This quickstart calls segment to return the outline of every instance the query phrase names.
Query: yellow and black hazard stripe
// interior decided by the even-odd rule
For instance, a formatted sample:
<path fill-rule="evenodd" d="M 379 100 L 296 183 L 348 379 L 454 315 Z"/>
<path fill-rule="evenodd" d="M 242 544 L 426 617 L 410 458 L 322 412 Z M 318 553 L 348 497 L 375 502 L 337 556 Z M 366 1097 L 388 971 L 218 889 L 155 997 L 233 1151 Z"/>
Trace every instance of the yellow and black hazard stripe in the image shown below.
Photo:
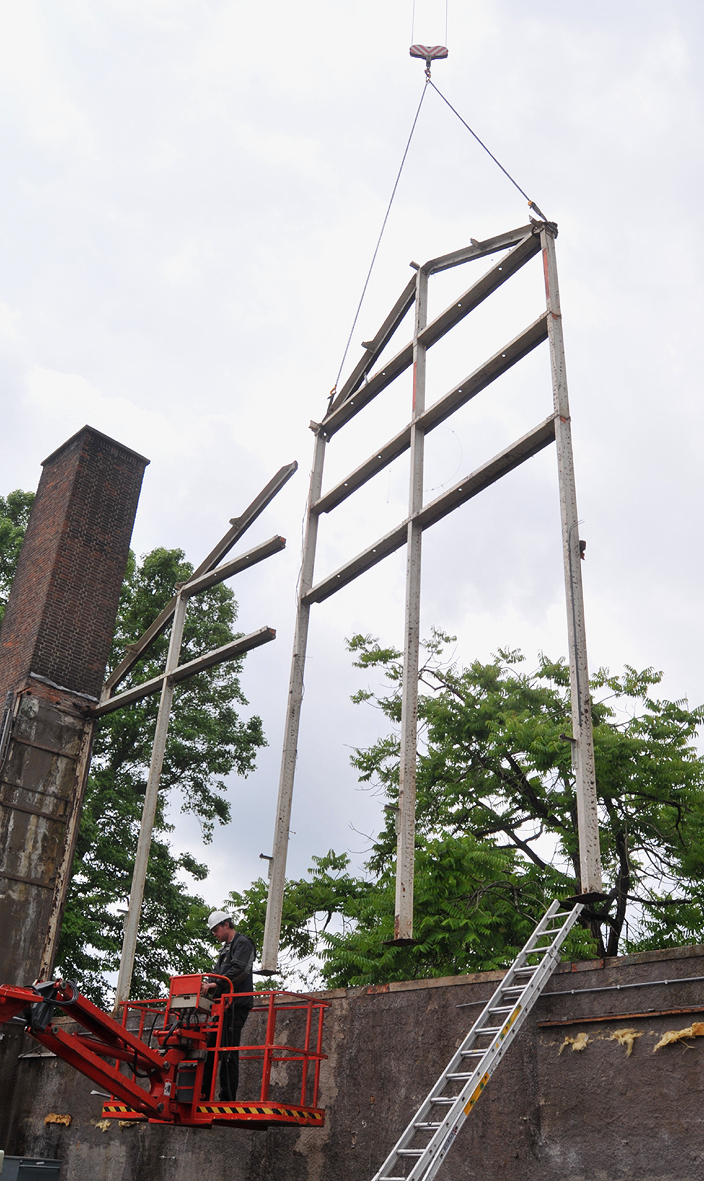
<path fill-rule="evenodd" d="M 140 1120 L 148 1118 L 141 1113 L 136 1112 L 126 1105 L 117 1103 L 104 1103 L 102 1110 L 103 1117 L 116 1116 L 123 1118 L 132 1118 Z"/>
<path fill-rule="evenodd" d="M 281 1104 L 259 1103 L 227 1103 L 199 1104 L 196 1109 L 196 1114 L 201 1115 L 228 1116 L 234 1118 L 289 1120 L 304 1123 L 318 1123 L 322 1125 L 324 1121 L 324 1112 L 318 1109 L 297 1108 Z"/>
<path fill-rule="evenodd" d="M 275 1123 L 289 1123 L 307 1126 L 324 1126 L 325 1112 L 320 1110 L 267 1102 L 253 1103 L 239 1103 L 233 1102 L 200 1103 L 196 1106 L 194 1122 L 198 1122 L 198 1117 L 207 1117 L 235 1122 L 257 1121 Z M 140 1121 L 145 1121 L 149 1117 L 135 1111 L 125 1104 L 117 1102 L 103 1104 L 102 1114 L 104 1118 L 115 1118 Z M 169 1117 L 165 1115 L 163 1119 L 168 1122 Z M 204 1118 L 201 1123 L 211 1122 Z"/>

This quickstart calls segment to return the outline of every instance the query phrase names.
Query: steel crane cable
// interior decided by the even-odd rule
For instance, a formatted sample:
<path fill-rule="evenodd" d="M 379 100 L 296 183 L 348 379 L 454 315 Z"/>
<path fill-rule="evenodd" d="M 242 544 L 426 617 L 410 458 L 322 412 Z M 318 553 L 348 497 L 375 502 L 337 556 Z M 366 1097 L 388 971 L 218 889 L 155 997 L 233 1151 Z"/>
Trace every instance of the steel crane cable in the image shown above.
<path fill-rule="evenodd" d="M 415 24 L 416 0 L 413 0 L 412 9 L 411 45 L 415 40 Z M 449 0 L 445 0 L 445 38 L 444 45 L 448 46 L 448 16 Z"/>
<path fill-rule="evenodd" d="M 530 199 L 528 195 L 507 170 L 494 155 L 487 146 L 453 106 L 432 80 L 428 77 L 426 81 L 435 91 L 490 157 L 499 168 L 526 200 L 529 207 L 537 213 L 544 221 L 548 220 L 534 201 Z"/>
<path fill-rule="evenodd" d="M 547 217 L 508 171 L 434 83 L 430 75 L 430 61 L 426 65 L 424 86 L 412 125 L 372 257 L 335 381 L 329 395 L 328 409 L 334 399 L 363 303 L 399 183 L 427 90 L 430 85 L 524 198 L 529 206 L 543 221 L 548 222 Z"/>
<path fill-rule="evenodd" d="M 330 403 L 334 398 L 360 313 L 390 213 L 418 120 L 430 79 L 426 76 L 422 92 L 398 171 L 367 274 L 339 368 L 335 382 L 329 396 Z"/>

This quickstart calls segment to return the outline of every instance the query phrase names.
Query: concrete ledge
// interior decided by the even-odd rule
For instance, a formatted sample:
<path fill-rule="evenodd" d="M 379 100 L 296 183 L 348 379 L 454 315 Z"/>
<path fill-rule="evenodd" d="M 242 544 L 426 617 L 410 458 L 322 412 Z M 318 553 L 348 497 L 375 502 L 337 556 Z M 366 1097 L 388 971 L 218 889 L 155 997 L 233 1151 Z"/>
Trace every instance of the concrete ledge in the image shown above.
<path fill-rule="evenodd" d="M 437 977 L 406 981 L 395 981 L 384 984 L 344 988 L 316 992 L 315 995 L 325 999 L 333 1000 L 371 996 L 422 989 L 447 988 L 501 981 L 505 973 L 503 969 L 448 977 Z M 662 963 L 704 957 L 704 945 L 689 945 L 684 947 L 650 951 L 627 956 L 585 961 L 559 963 L 553 976 L 654 963 Z"/>

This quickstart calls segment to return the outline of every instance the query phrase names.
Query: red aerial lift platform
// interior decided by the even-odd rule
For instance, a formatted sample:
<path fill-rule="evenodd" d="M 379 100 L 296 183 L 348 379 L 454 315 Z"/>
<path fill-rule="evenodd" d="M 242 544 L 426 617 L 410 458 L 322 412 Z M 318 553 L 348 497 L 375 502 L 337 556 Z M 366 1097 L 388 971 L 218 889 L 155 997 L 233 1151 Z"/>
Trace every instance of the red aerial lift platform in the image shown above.
<path fill-rule="evenodd" d="M 285 1125 L 323 1127 L 325 1115 L 318 1102 L 324 1012 L 329 1004 L 317 998 L 275 990 L 235 995 L 228 979 L 208 973 L 172 977 L 168 999 L 127 1002 L 120 1022 L 83 997 L 72 982 L 56 980 L 23 987 L 0 985 L 0 1024 L 22 1015 L 27 1033 L 113 1096 L 103 1106 L 103 1117 L 205 1127 L 218 1123 L 253 1127 Z M 235 1051 L 222 1042 L 223 1018 L 230 1005 L 246 996 L 253 999 L 252 1013 L 266 1024 L 262 1043 L 236 1047 L 241 1060 L 261 1061 L 261 1081 L 258 1098 L 224 1101 L 215 1098 L 221 1054 Z M 272 1066 L 282 1063 L 300 1063 L 301 1074 L 295 1102 L 269 1098 Z M 300 1046 L 277 1038 L 277 1022 L 282 1016 L 293 1017 L 294 1037 L 300 1029 Z M 202 993 L 203 981 L 224 980 L 228 990 L 213 1002 Z M 82 1029 L 69 1030 L 53 1021 L 55 1008 L 62 1010 Z M 213 1064 L 209 1093 L 203 1094 L 203 1079 L 209 1055 Z"/>

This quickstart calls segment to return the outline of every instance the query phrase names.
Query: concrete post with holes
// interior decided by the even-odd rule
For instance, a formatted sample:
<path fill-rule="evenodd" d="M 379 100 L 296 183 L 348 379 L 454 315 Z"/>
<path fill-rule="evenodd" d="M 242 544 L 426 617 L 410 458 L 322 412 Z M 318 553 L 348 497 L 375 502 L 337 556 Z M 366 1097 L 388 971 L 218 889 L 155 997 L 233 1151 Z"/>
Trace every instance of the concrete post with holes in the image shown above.
<path fill-rule="evenodd" d="M 425 409 L 426 369 L 426 348 L 421 335 L 427 324 L 428 288 L 428 274 L 422 267 L 417 273 L 413 352 L 413 392 L 410 445 L 410 463 L 403 676 L 398 815 L 397 864 L 395 904 L 394 941 L 406 942 L 413 940 L 413 921 L 418 693 L 420 626 L 422 528 L 417 516 L 423 506 L 424 432 L 418 421 Z"/>
<path fill-rule="evenodd" d="M 557 455 L 568 632 L 572 723 L 572 750 L 576 784 L 581 889 L 584 894 L 601 893 L 602 875 L 587 650 L 581 568 L 581 555 L 564 345 L 556 261 L 554 228 L 546 224 L 541 233 L 555 419 L 555 436 Z"/>
<path fill-rule="evenodd" d="M 269 864 L 269 888 L 261 964 L 262 973 L 271 974 L 276 973 L 282 919 L 288 846 L 302 702 L 304 689 L 304 672 L 310 613 L 310 604 L 304 600 L 312 585 L 318 529 L 318 515 L 312 510 L 321 493 L 327 437 L 318 423 L 310 423 L 315 438 L 306 521 L 289 686 L 272 852 Z"/>

